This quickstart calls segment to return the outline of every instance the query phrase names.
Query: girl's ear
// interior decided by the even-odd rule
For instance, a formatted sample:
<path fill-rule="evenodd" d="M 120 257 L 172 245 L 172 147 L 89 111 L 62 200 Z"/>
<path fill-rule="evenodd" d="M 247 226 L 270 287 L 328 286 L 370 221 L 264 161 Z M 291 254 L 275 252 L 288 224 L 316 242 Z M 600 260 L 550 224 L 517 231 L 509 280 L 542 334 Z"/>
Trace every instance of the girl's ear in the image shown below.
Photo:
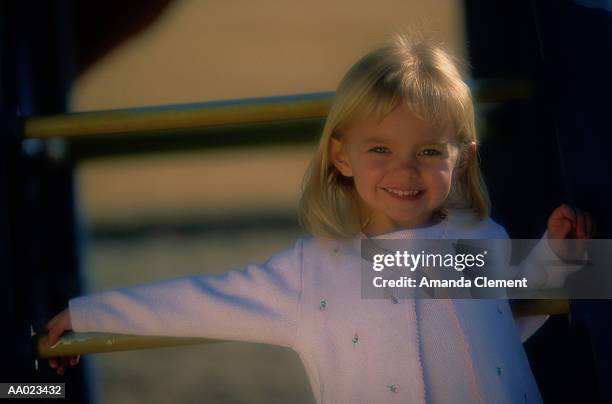
<path fill-rule="evenodd" d="M 330 148 L 330 161 L 341 174 L 347 177 L 352 177 L 353 175 L 352 169 L 342 142 L 338 139 L 331 137 L 329 146 Z"/>
<path fill-rule="evenodd" d="M 462 150 L 460 150 L 459 160 L 453 174 L 455 178 L 461 177 L 466 171 L 470 164 L 476 157 L 476 143 L 471 141 L 468 145 L 464 146 Z"/>

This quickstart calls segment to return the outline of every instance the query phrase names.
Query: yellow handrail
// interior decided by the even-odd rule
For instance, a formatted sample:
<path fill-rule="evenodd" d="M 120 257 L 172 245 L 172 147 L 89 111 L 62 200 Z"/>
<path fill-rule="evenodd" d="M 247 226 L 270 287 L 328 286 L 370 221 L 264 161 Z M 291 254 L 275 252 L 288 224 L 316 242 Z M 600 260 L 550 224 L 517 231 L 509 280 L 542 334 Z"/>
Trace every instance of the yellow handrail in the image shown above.
<path fill-rule="evenodd" d="M 72 113 L 55 115 L 27 117 L 24 121 L 24 138 L 29 139 L 43 139 L 91 135 L 103 136 L 117 134 L 142 133 L 157 133 L 161 131 L 191 129 L 202 129 L 219 126 L 248 125 L 318 118 L 323 119 L 327 115 L 334 96 L 333 92 L 317 93 L 261 98 L 207 102 L 198 104 L 174 105 L 146 108 Z M 509 101 L 527 99 L 532 96 L 532 88 L 529 81 L 512 78 L 474 81 L 471 85 L 475 100 L 480 103 Z"/>
<path fill-rule="evenodd" d="M 38 334 L 33 337 L 33 341 L 35 345 L 35 351 L 38 358 L 47 358 L 59 356 L 70 356 L 86 354 L 112 352 L 177 346 L 223 342 L 225 341 L 201 338 L 168 337 L 154 336 L 144 336 L 103 333 L 81 333 L 67 332 L 62 336 L 58 342 L 51 347 L 46 346 L 47 334 Z"/>
<path fill-rule="evenodd" d="M 514 316 L 517 317 L 541 315 L 550 315 L 565 314 L 569 313 L 569 301 L 565 299 L 539 299 L 529 300 L 526 299 L 522 300 L 516 300 L 512 301 L 512 311 Z"/>
<path fill-rule="evenodd" d="M 102 111 L 31 117 L 24 121 L 24 138 L 47 139 L 57 137 L 67 137 L 87 135 L 107 135 L 133 133 L 157 132 L 167 130 L 207 128 L 216 126 L 250 124 L 318 118 L 325 118 L 331 103 L 334 93 L 321 93 L 293 96 L 231 101 L 137 109 Z"/>

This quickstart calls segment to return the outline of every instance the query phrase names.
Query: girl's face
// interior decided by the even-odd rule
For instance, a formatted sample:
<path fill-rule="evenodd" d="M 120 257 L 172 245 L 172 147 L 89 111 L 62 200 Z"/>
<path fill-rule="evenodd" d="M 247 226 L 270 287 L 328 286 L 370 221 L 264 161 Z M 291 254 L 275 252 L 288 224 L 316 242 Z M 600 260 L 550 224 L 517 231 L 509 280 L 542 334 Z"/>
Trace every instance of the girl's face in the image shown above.
<path fill-rule="evenodd" d="M 330 157 L 333 164 L 344 176 L 353 177 L 356 189 L 361 199 L 361 207 L 370 214 L 371 220 L 364 232 L 371 235 L 382 234 L 405 228 L 424 226 L 431 223 L 435 211 L 441 207 L 449 194 L 453 179 L 461 173 L 457 165 L 459 151 L 450 131 L 440 131 L 418 118 L 405 105 L 400 105 L 384 118 L 381 122 L 371 119 L 358 122 L 343 131 L 341 141 L 332 137 L 330 147 Z M 473 145 L 470 154 L 476 152 Z"/>

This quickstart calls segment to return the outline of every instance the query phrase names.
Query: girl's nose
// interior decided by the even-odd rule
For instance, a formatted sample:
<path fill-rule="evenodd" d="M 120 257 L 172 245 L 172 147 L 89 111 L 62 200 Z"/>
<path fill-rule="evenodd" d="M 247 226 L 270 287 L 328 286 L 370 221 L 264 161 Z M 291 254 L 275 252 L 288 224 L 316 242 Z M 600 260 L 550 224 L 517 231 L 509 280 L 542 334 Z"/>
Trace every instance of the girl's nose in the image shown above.
<path fill-rule="evenodd" d="M 417 158 L 412 156 L 408 156 L 399 160 L 396 169 L 411 178 L 419 176 L 419 163 Z"/>

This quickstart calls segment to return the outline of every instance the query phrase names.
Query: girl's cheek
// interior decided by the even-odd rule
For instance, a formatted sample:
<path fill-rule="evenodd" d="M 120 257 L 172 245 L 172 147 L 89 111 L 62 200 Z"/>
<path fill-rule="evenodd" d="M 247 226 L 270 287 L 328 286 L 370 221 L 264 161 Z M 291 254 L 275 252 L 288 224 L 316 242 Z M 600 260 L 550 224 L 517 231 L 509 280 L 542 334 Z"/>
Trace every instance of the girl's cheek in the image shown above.
<path fill-rule="evenodd" d="M 371 189 L 378 186 L 385 176 L 385 165 L 377 162 L 363 162 L 354 173 L 358 192 L 363 193 L 367 193 L 371 192 Z"/>
<path fill-rule="evenodd" d="M 442 160 L 442 161 L 435 162 L 431 162 L 427 168 L 433 172 L 438 173 L 436 174 L 446 177 L 450 177 L 451 176 L 453 171 L 453 167 L 452 162 L 446 160 Z"/>
<path fill-rule="evenodd" d="M 377 173 L 385 172 L 387 163 L 383 161 L 377 160 L 371 160 L 367 162 L 366 162 L 364 166 L 365 170 L 372 174 Z"/>
<path fill-rule="evenodd" d="M 445 182 L 450 182 L 452 178 L 452 170 L 445 168 L 441 168 L 443 169 L 436 170 L 436 174 L 435 175 L 440 181 Z"/>

